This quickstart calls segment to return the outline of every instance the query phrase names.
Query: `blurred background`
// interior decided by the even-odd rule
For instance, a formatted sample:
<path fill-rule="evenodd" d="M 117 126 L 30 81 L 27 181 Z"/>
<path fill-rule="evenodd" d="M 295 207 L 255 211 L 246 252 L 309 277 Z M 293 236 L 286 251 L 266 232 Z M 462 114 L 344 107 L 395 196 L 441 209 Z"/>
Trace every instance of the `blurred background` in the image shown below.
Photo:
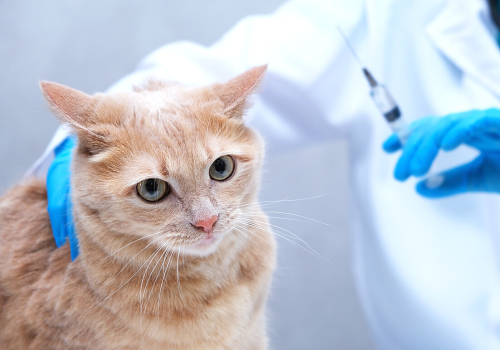
<path fill-rule="evenodd" d="M 176 40 L 190 40 L 209 46 L 245 15 L 270 13 L 281 4 L 283 0 L 141 0 L 89 0 L 85 1 L 65 0 L 0 0 L 0 194 L 12 186 L 42 153 L 58 126 L 55 117 L 48 112 L 38 87 L 38 80 L 48 80 L 58 82 L 89 93 L 106 90 L 112 83 L 131 71 L 142 57 L 160 46 Z M 261 200 L 290 200 L 269 207 L 268 211 L 286 212 L 311 218 L 326 224 L 306 220 L 292 221 L 274 218 L 272 223 L 292 232 L 309 244 L 324 260 L 278 237 L 278 264 L 268 308 L 269 330 L 271 349 L 284 350 L 315 349 L 375 349 L 356 292 L 352 275 L 350 250 L 348 148 L 345 142 L 338 140 L 279 155 L 266 160 Z M 271 212 L 272 217 L 286 217 Z M 301 166 L 296 166 L 299 158 Z"/>

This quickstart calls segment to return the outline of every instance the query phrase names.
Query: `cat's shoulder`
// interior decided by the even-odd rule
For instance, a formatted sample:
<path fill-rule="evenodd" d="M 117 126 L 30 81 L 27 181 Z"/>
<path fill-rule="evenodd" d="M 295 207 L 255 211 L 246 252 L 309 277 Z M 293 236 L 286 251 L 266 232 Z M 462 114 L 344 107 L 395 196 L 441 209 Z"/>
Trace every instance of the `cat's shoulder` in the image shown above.
<path fill-rule="evenodd" d="M 9 230 L 15 230 L 19 235 L 7 235 L 12 238 L 24 236 L 27 232 L 30 224 L 42 225 L 46 223 L 50 224 L 47 209 L 47 193 L 45 183 L 41 180 L 34 178 L 29 178 L 22 181 L 6 192 L 0 199 L 0 240 Z"/>

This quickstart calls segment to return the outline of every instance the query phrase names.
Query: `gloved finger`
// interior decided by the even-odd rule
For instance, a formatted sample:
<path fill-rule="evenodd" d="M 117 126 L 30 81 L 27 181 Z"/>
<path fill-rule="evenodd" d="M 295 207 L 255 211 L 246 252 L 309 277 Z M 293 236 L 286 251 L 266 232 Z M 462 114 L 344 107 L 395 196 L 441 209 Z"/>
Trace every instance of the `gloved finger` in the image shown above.
<path fill-rule="evenodd" d="M 383 149 L 388 153 L 393 153 L 401 149 L 402 145 L 399 138 L 396 134 L 392 134 L 383 144 Z"/>
<path fill-rule="evenodd" d="M 476 160 L 466 164 L 439 174 L 430 176 L 426 179 L 418 183 L 416 187 L 417 192 L 421 195 L 428 198 L 440 198 L 467 192 L 468 191 L 473 191 L 469 183 L 470 174 L 476 172 L 481 163 Z"/>
<path fill-rule="evenodd" d="M 414 122 L 409 126 L 410 130 L 410 135 L 407 140 L 403 148 L 403 152 L 400 157 L 397 163 L 395 168 L 394 175 L 397 180 L 403 181 L 407 179 L 411 174 L 410 167 L 412 159 L 422 140 L 425 135 L 427 128 L 438 120 L 436 117 L 426 117 L 428 118 L 423 118 Z"/>
<path fill-rule="evenodd" d="M 498 115 L 499 110 L 494 110 L 496 113 L 492 115 L 490 109 L 472 118 L 464 120 L 455 126 L 443 139 L 441 145 L 444 150 L 453 150 L 461 144 L 464 143 L 471 143 L 471 145 L 479 149 L 485 148 L 486 150 L 490 146 L 496 150 L 498 148 L 498 142 L 500 138 L 500 115 Z"/>
<path fill-rule="evenodd" d="M 402 144 L 397 134 L 393 133 L 383 144 L 383 150 L 389 153 L 392 153 L 402 148 Z M 431 122 L 434 117 L 426 117 L 428 118 L 423 118 L 415 121 L 411 123 L 408 127 L 410 129 L 410 133 L 414 133 L 416 131 L 421 129 Z"/>
<path fill-rule="evenodd" d="M 410 136 L 407 141 L 403 148 L 403 151 L 397 163 L 394 171 L 394 175 L 397 180 L 402 181 L 406 180 L 407 178 L 411 176 L 410 167 L 413 157 L 421 141 L 423 134 L 419 131 L 414 131 Z"/>
<path fill-rule="evenodd" d="M 56 156 L 64 152 L 70 154 L 73 148 L 75 147 L 76 143 L 76 138 L 71 136 L 69 137 L 68 137 L 60 144 L 54 149 L 54 152 Z"/>
<path fill-rule="evenodd" d="M 421 176 L 428 172 L 439 151 L 440 147 L 441 141 L 448 131 L 461 121 L 461 115 L 453 114 L 438 119 L 432 124 L 428 126 L 423 137 L 421 142 L 416 149 L 410 165 L 410 171 L 413 176 Z"/>
<path fill-rule="evenodd" d="M 48 203 L 47 208 L 53 233 L 57 246 L 59 247 L 65 244 L 67 236 L 66 232 L 68 225 L 67 209 L 68 199 L 68 194 L 70 191 L 70 169 L 72 148 L 75 144 L 74 138 L 68 138 L 55 149 L 55 158 L 48 169 L 46 182 L 47 194 L 47 199 Z"/>

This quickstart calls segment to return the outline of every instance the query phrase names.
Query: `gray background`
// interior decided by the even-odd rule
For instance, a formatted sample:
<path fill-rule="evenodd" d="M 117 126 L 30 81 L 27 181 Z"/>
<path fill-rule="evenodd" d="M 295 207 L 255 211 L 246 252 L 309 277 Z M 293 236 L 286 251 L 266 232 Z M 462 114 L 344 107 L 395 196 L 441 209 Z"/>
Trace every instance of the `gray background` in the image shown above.
<path fill-rule="evenodd" d="M 43 151 L 57 127 L 56 120 L 46 109 L 38 87 L 38 80 L 51 80 L 91 93 L 104 90 L 124 75 L 132 71 L 139 60 L 154 49 L 173 40 L 186 39 L 209 45 L 246 14 L 269 13 L 281 4 L 283 0 L 210 0 L 170 0 L 166 1 L 96 0 L 79 1 L 69 0 L 0 0 L 0 192 L 2 193 L 16 182 Z M 272 349 L 374 349 L 357 297 L 351 271 L 349 221 L 349 192 L 348 155 L 346 142 L 340 140 L 280 155 L 266 161 L 261 200 L 291 200 L 269 207 L 267 211 L 288 212 L 321 221 L 328 225 L 302 219 L 295 221 L 286 220 L 294 217 L 284 214 L 269 213 L 273 223 L 299 236 L 325 259 L 319 258 L 278 237 L 278 266 L 269 303 L 269 331 Z M 300 158 L 300 169 L 295 165 Z"/>

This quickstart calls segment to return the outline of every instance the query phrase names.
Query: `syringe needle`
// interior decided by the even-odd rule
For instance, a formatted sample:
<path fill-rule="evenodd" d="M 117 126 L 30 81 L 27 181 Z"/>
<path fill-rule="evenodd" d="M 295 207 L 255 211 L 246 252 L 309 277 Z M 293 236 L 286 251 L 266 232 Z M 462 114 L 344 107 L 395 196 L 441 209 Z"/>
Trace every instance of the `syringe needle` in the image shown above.
<path fill-rule="evenodd" d="M 360 67 L 364 69 L 364 66 L 359 58 L 356 53 L 354 49 L 347 38 L 344 34 L 339 25 L 337 28 L 339 32 L 349 49 L 352 54 L 360 66 Z"/>
<path fill-rule="evenodd" d="M 339 32 L 353 56 L 360 66 L 371 88 L 370 94 L 376 105 L 392 129 L 398 136 L 402 144 L 404 144 L 409 135 L 409 130 L 401 116 L 401 113 L 399 108 L 387 89 L 383 85 L 379 85 L 370 72 L 364 66 L 347 38 L 344 34 L 339 26 L 336 26 Z"/>
<path fill-rule="evenodd" d="M 344 34 L 339 25 L 337 28 L 340 34 L 344 40 L 349 50 L 362 69 L 363 72 L 369 83 L 372 88 L 376 86 L 377 86 L 377 82 L 371 74 L 365 67 L 357 55 L 356 52 L 350 43 L 350 42 Z"/>

